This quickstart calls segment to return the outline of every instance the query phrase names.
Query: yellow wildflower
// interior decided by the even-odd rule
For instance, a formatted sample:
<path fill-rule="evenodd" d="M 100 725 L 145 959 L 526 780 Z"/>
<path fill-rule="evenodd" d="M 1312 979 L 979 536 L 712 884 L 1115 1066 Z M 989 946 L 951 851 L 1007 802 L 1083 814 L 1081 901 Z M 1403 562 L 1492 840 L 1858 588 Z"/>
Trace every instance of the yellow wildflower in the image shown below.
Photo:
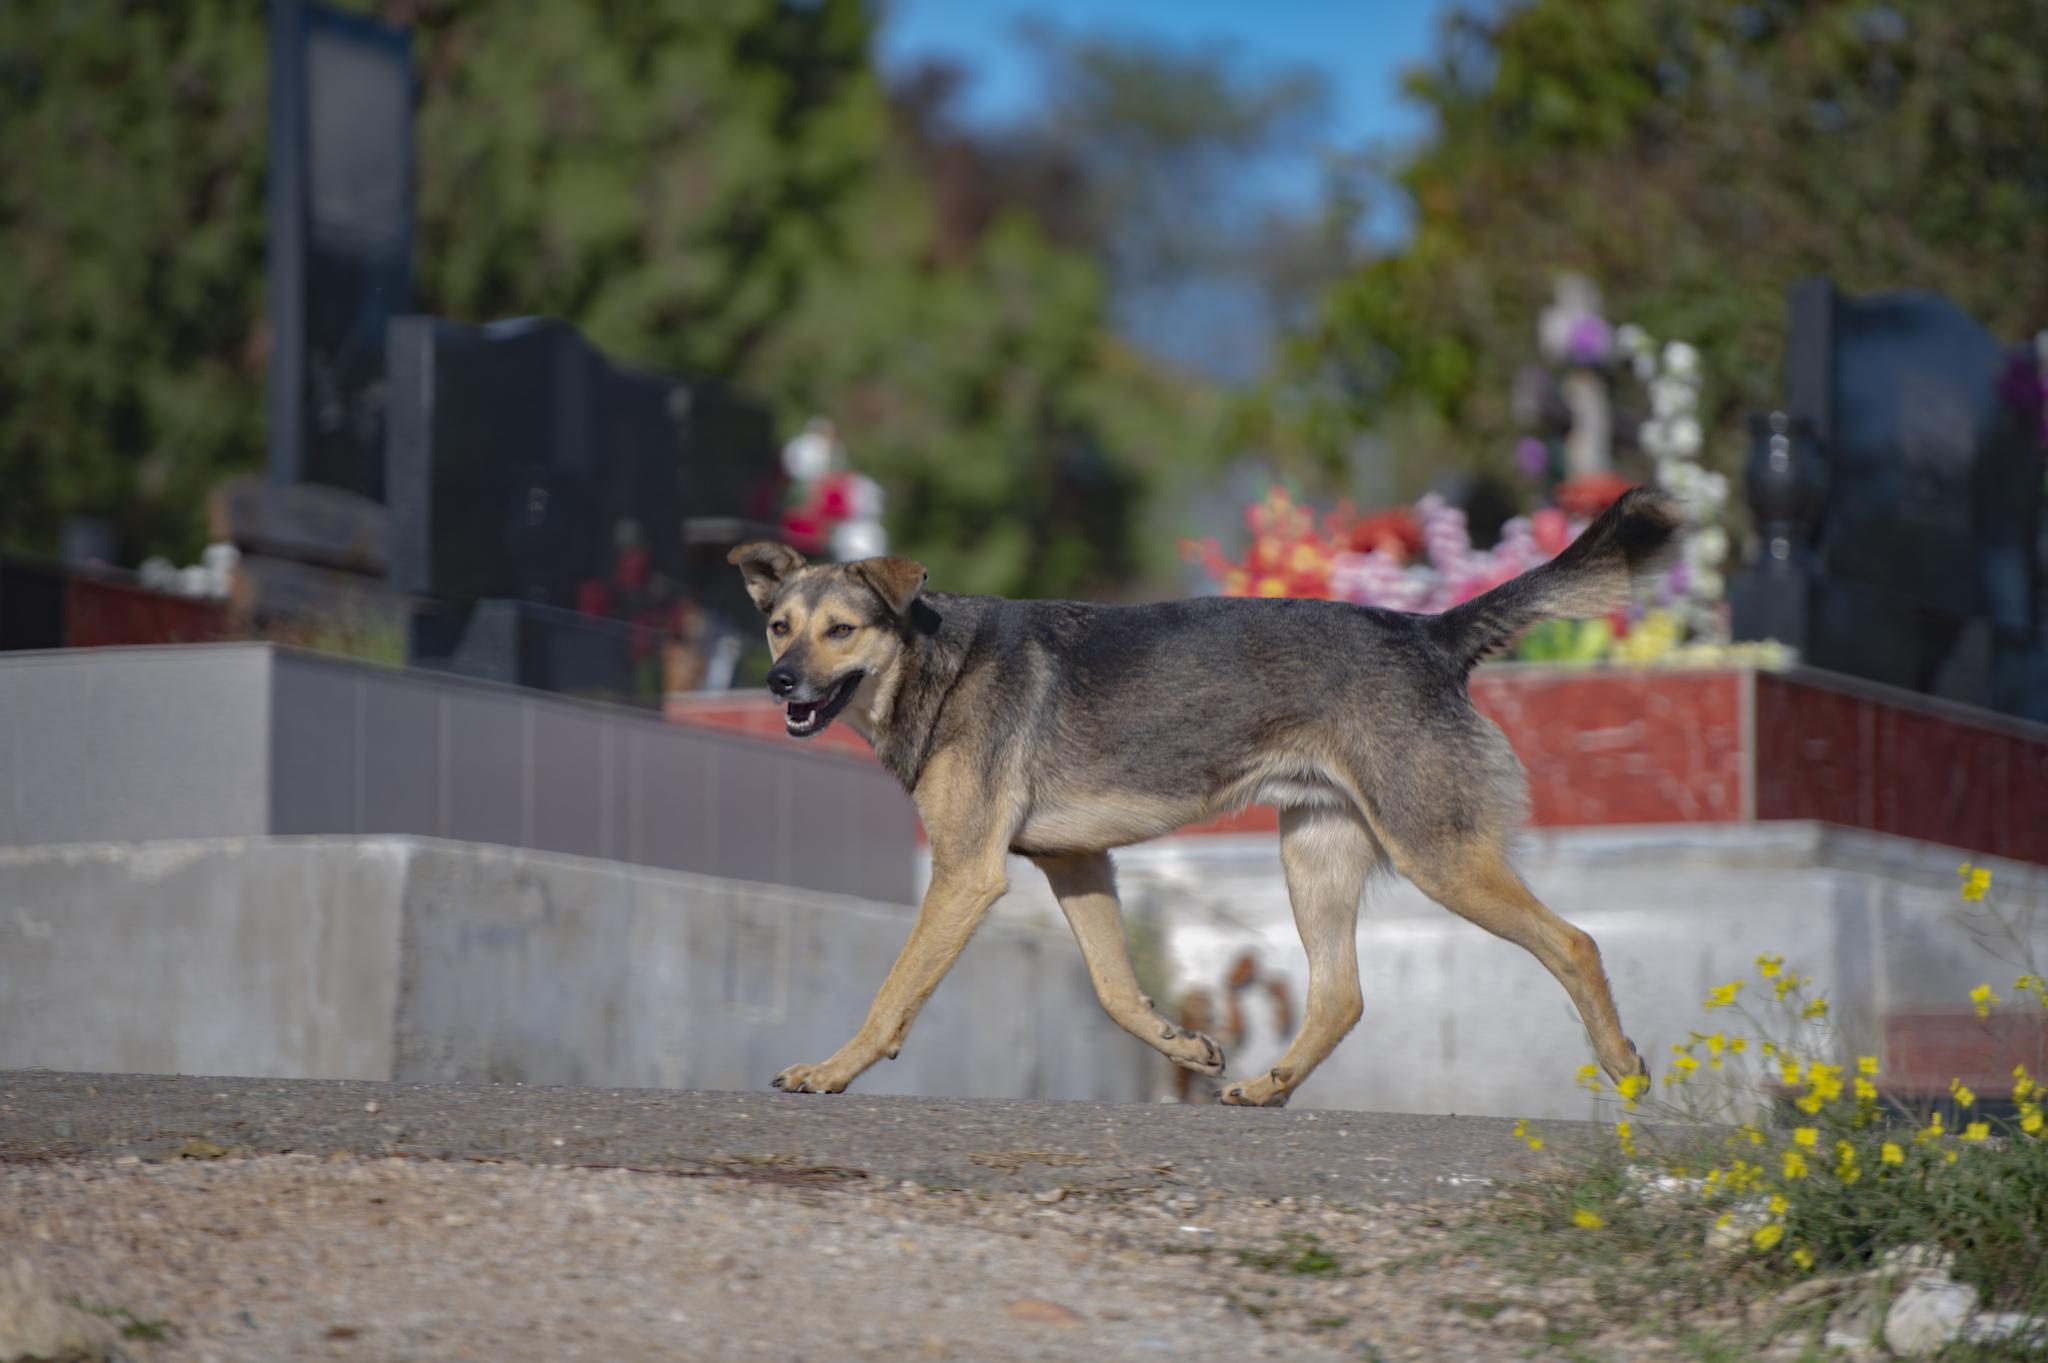
<path fill-rule="evenodd" d="M 1747 1038 L 1740 1036 L 1735 1036 L 1729 1040 L 1729 1049 L 1732 1053 L 1739 1054 L 1744 1053 L 1747 1048 Z"/>
<path fill-rule="evenodd" d="M 1984 1122 L 1972 1122 L 1966 1126 L 1959 1139 L 1968 1142 L 1980 1142 L 1986 1140 L 1990 1134 L 1990 1129 L 1988 1124 Z"/>
<path fill-rule="evenodd" d="M 1992 873 L 1989 868 L 1976 866 L 1966 861 L 1957 868 L 1962 882 L 1960 892 L 1964 901 L 1977 902 L 1985 898 L 1992 881 Z"/>
<path fill-rule="evenodd" d="M 1863 1104 L 1874 1104 L 1877 1100 L 1879 1095 L 1876 1086 L 1867 1079 L 1859 1075 L 1854 1081 L 1854 1089 L 1856 1100 Z"/>
<path fill-rule="evenodd" d="M 1581 1208 L 1574 1211 L 1573 1216 L 1573 1223 L 1582 1229 L 1595 1230 L 1602 1228 L 1605 1222 L 1599 1214 L 1590 1210 Z"/>
<path fill-rule="evenodd" d="M 1809 1248 L 1802 1245 L 1792 1251 L 1791 1257 L 1802 1270 L 1809 1270 L 1814 1266 L 1815 1257 Z"/>
<path fill-rule="evenodd" d="M 1800 1084 L 1803 1080 L 1805 1075 L 1804 1066 L 1795 1059 L 1786 1059 L 1781 1066 L 1781 1079 L 1787 1086 Z"/>
<path fill-rule="evenodd" d="M 1745 982 L 1739 979 L 1717 987 L 1711 991 L 1704 1006 L 1709 1010 L 1732 1005 Z"/>
<path fill-rule="evenodd" d="M 1972 1106 L 1975 1101 L 1975 1093 L 1958 1079 L 1951 1079 L 1950 1091 L 1959 1107 L 1966 1108 Z"/>
<path fill-rule="evenodd" d="M 1511 1133 L 1517 1138 L 1522 1140 L 1531 1151 L 1539 1151 L 1544 1148 L 1544 1140 L 1529 1129 L 1525 1120 L 1518 1119 Z"/>
<path fill-rule="evenodd" d="M 1600 1088 L 1599 1069 L 1597 1064 L 1589 1063 L 1577 1068 L 1575 1082 L 1580 1085 L 1596 1091 Z"/>
<path fill-rule="evenodd" d="M 1755 960 L 1760 976 L 1766 979 L 1774 978 L 1779 974 L 1783 963 L 1783 957 L 1774 955 L 1758 955 Z"/>
<path fill-rule="evenodd" d="M 1760 1129 L 1751 1124 L 1743 1123 L 1738 1129 L 1749 1141 L 1753 1145 L 1763 1145 L 1764 1137 Z"/>
<path fill-rule="evenodd" d="M 1983 983 L 1969 991 L 1969 996 L 1979 1018 L 1988 1018 L 1992 1005 L 2002 1001 L 2000 997 L 1994 993 L 1988 983 Z"/>
<path fill-rule="evenodd" d="M 2040 1107 L 2029 1104 L 2022 1107 L 2020 1124 L 2023 1131 L 2030 1135 L 2039 1135 L 2048 1123 Z"/>
<path fill-rule="evenodd" d="M 1796 1143 L 1802 1146 L 1810 1148 L 1814 1147 L 1817 1141 L 1818 1134 L 1817 1129 L 1810 1127 L 1802 1127 L 1794 1129 L 1793 1136 Z"/>
<path fill-rule="evenodd" d="M 1809 1171 L 1803 1156 L 1797 1150 L 1785 1150 L 1783 1154 L 1783 1174 L 1786 1179 L 1795 1179 L 1806 1177 Z"/>
<path fill-rule="evenodd" d="M 1768 1250 L 1775 1246 L 1783 1237 L 1784 1231 L 1783 1225 L 1772 1223 L 1760 1228 L 1752 1234 L 1752 1242 L 1758 1249 Z"/>
<path fill-rule="evenodd" d="M 1941 1112 L 1935 1112 L 1931 1118 L 1929 1126 L 1916 1133 L 1914 1141 L 1917 1145 L 1940 1139 L 1944 1134 L 1943 1118 Z"/>
<path fill-rule="evenodd" d="M 1624 1097 L 1626 1110 L 1632 1111 L 1637 1108 L 1640 1095 L 1645 1092 L 1648 1086 L 1648 1079 L 1644 1074 L 1636 1073 L 1625 1077 L 1617 1083 L 1617 1091 Z"/>
<path fill-rule="evenodd" d="M 1781 1193 L 1774 1193 L 1769 1200 L 1768 1206 L 1771 1213 L 1777 1216 L 1783 1216 L 1789 1209 L 1789 1200 Z"/>
<path fill-rule="evenodd" d="M 1788 972 L 1775 981 L 1774 989 L 1775 999 L 1782 1001 L 1792 992 L 1801 986 L 1805 981 L 1795 973 Z"/>
<path fill-rule="evenodd" d="M 1944 1163 L 1951 1165 L 1956 1163 L 1958 1159 L 1958 1155 L 1957 1151 L 1951 1148 L 1944 1152 Z"/>
<path fill-rule="evenodd" d="M 2037 1087 L 2023 1063 L 2014 1066 L 2012 1073 L 2015 1081 L 2012 1094 L 2016 1102 L 2024 1102 Z"/>
<path fill-rule="evenodd" d="M 1878 1074 L 1880 1068 L 1876 1056 L 1860 1056 L 1857 1062 L 1858 1073 L 1867 1076 L 1874 1076 Z"/>
<path fill-rule="evenodd" d="M 1886 1142 L 1881 1145 L 1880 1156 L 1881 1163 L 1889 1165 L 1899 1165 L 1904 1163 L 1904 1154 L 1902 1149 L 1897 1143 Z"/>
<path fill-rule="evenodd" d="M 1816 998 L 1804 1005 L 1801 1011 L 1802 1018 L 1809 1020 L 1824 1018 L 1828 1010 L 1828 1005 L 1825 999 Z"/>

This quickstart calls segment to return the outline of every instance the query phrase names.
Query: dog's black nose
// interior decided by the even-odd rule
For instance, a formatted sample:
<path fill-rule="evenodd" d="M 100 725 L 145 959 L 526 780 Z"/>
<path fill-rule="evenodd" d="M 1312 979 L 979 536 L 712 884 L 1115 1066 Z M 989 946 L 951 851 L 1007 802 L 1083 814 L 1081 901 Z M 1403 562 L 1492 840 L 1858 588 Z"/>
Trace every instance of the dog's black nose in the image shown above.
<path fill-rule="evenodd" d="M 769 671 L 766 679 L 768 688 L 775 696 L 787 696 L 795 690 L 798 684 L 798 678 L 793 670 L 785 666 L 775 666 Z"/>

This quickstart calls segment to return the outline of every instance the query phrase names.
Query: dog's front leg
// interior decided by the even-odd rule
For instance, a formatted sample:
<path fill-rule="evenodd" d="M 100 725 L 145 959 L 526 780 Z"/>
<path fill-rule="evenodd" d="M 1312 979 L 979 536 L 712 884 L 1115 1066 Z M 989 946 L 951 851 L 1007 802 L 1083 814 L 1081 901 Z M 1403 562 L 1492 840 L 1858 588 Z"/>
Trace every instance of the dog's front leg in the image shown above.
<path fill-rule="evenodd" d="M 774 1087 L 792 1092 L 838 1093 L 878 1060 L 895 1057 L 917 1013 L 951 967 L 986 914 L 1007 889 L 1006 854 L 1015 821 L 1000 815 L 1000 805 L 985 798 L 950 800 L 938 811 L 927 809 L 926 783 L 920 784 L 919 798 L 933 852 L 933 876 L 913 929 L 856 1035 L 823 1063 L 791 1065 L 775 1078 Z"/>

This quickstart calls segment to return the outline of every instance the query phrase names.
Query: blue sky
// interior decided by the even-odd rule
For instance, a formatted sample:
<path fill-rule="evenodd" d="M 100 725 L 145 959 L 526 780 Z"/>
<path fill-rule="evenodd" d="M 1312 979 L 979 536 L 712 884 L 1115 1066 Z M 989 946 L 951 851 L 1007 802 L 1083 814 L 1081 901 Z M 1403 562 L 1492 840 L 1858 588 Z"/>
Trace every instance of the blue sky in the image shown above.
<path fill-rule="evenodd" d="M 1217 45 L 1241 54 L 1249 69 L 1310 66 L 1325 75 L 1331 95 L 1330 143 L 1348 149 L 1405 141 L 1423 130 L 1418 113 L 1399 98 L 1398 81 L 1403 68 L 1429 53 L 1446 0 L 1132 0 L 885 0 L 879 55 L 885 70 L 897 71 L 928 55 L 950 57 L 975 74 L 964 105 L 975 118 L 1001 124 L 1026 113 L 1037 90 L 1037 71 L 1028 49 L 1015 37 L 1020 23 L 1033 19 L 1059 29 L 1147 37 L 1181 45 Z M 1279 184 L 1294 192 L 1309 193 L 1315 184 L 1314 155 L 1305 151 L 1295 167 L 1275 167 Z"/>
<path fill-rule="evenodd" d="M 1019 30 L 1028 23 L 1076 34 L 1136 39 L 1179 48 L 1219 49 L 1235 57 L 1242 75 L 1307 67 L 1321 75 L 1328 90 L 1328 120 L 1318 139 L 1269 153 L 1234 183 L 1244 205 L 1313 211 L 1325 186 L 1325 152 L 1388 151 L 1426 132 L 1423 114 L 1399 95 L 1402 72 L 1432 53 L 1449 0 L 1021 0 L 878 0 L 882 11 L 876 54 L 885 73 L 899 74 L 924 59 L 943 58 L 970 73 L 957 110 L 972 121 L 996 126 L 1031 120 L 1042 86 L 1038 56 Z M 1124 334 L 1167 359 L 1227 380 L 1244 380 L 1264 368 L 1270 354 L 1272 317 L 1254 280 L 1218 275 L 1161 296 L 1122 298 L 1113 309 Z M 1393 195 L 1375 197 L 1361 226 L 1364 241 L 1391 246 L 1408 232 L 1407 206 Z"/>

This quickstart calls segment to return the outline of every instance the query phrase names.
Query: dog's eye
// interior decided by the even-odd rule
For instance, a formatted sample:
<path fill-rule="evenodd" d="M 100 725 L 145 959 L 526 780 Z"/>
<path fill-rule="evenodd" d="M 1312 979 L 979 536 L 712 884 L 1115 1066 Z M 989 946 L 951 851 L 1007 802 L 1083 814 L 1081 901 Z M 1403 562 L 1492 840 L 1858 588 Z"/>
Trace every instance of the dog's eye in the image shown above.
<path fill-rule="evenodd" d="M 770 624 L 769 628 L 771 633 L 779 637 L 787 635 L 790 629 L 788 621 L 778 619 Z"/>
<path fill-rule="evenodd" d="M 843 639 L 849 637 L 854 631 L 855 626 L 845 623 L 839 623 L 831 626 L 827 631 L 827 637 L 835 639 Z"/>

